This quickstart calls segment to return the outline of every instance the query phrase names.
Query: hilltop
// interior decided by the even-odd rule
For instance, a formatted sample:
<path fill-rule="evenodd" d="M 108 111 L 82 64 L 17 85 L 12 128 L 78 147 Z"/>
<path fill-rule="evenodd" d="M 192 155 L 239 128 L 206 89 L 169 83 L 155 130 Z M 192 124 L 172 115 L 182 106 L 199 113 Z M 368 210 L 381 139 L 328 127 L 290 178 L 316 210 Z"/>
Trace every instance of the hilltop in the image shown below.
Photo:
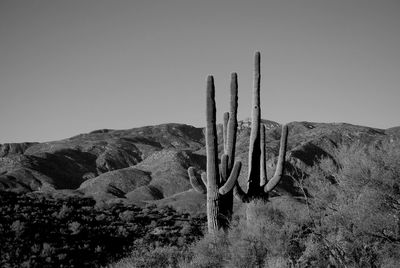
<path fill-rule="evenodd" d="M 205 170 L 204 129 L 182 124 L 166 124 L 122 130 L 103 129 L 57 141 L 41 143 L 17 143 L 0 145 L 0 189 L 19 193 L 34 192 L 44 192 L 52 196 L 69 195 L 94 197 L 98 202 L 111 203 L 120 202 L 129 204 L 142 205 L 152 203 L 172 206 L 179 210 L 191 212 L 200 210 L 205 206 L 204 197 L 191 189 L 187 173 L 187 167 L 194 166 L 199 170 Z M 330 157 L 334 150 L 341 145 L 378 143 L 383 140 L 397 141 L 400 136 L 399 127 L 385 130 L 342 123 L 291 122 L 289 126 L 288 151 L 287 156 L 288 163 L 287 176 L 307 171 L 321 157 Z M 245 182 L 247 171 L 248 144 L 251 122 L 247 119 L 239 122 L 236 156 L 244 164 L 239 180 L 241 184 Z M 274 121 L 263 120 L 263 124 L 267 127 L 268 176 L 272 174 L 279 147 L 280 125 Z M 274 195 L 284 194 L 294 197 L 299 196 L 299 190 L 290 177 L 286 176 Z M 221 137 L 222 126 L 219 126 L 219 144 L 222 144 Z"/>

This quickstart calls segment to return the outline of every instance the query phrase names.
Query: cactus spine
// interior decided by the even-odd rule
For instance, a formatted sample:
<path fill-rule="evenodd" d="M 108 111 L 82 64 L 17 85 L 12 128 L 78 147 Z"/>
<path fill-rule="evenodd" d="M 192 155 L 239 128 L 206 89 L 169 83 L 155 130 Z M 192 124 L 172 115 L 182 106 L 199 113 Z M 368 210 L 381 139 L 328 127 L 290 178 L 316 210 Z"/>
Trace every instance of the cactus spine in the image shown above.
<path fill-rule="evenodd" d="M 202 181 L 195 176 L 194 167 L 189 167 L 188 172 L 192 186 L 196 191 L 207 194 L 207 213 L 208 229 L 209 233 L 215 233 L 219 228 L 227 228 L 232 214 L 233 198 L 233 189 L 239 175 L 241 167 L 241 162 L 237 161 L 233 165 L 236 139 L 237 119 L 237 78 L 236 74 L 232 74 L 232 78 L 235 77 L 236 88 L 231 89 L 231 111 L 229 115 L 224 114 L 224 128 L 223 132 L 224 140 L 224 153 L 221 159 L 221 168 L 218 164 L 218 146 L 217 139 L 216 116 L 215 89 L 213 76 L 208 76 L 207 81 L 206 108 L 206 144 L 207 172 L 202 174 Z"/>
<path fill-rule="evenodd" d="M 288 130 L 287 124 L 282 127 L 282 128 L 278 161 L 275 173 L 271 180 L 267 181 L 266 172 L 265 136 L 265 126 L 261 124 L 260 91 L 260 83 L 261 79 L 260 66 L 260 52 L 256 52 L 255 56 L 254 73 L 254 81 L 252 105 L 252 121 L 250 137 L 249 152 L 248 178 L 247 183 L 247 192 L 245 192 L 237 182 L 234 188 L 235 196 L 240 200 L 245 203 L 257 200 L 268 200 L 268 194 L 274 189 L 281 179 L 283 174 L 285 159 Z"/>

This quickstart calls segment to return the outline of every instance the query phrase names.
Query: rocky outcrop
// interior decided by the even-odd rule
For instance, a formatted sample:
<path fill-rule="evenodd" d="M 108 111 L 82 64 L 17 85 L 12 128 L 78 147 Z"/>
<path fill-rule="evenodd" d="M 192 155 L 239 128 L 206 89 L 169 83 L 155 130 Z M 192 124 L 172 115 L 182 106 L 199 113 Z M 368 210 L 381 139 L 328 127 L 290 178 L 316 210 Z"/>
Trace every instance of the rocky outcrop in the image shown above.
<path fill-rule="evenodd" d="M 10 143 L 0 144 L 0 157 L 4 157 L 9 155 L 18 154 L 23 154 L 26 150 L 28 148 L 33 145 L 37 144 L 38 143 L 25 142 L 23 143 Z"/>
<path fill-rule="evenodd" d="M 96 198 L 105 199 L 116 197 L 124 197 L 126 193 L 130 192 L 140 187 L 148 184 L 151 180 L 149 173 L 130 167 L 121 169 L 104 173 L 94 178 L 87 180 L 81 184 L 78 190 L 81 191 L 87 195 L 92 196 Z"/>

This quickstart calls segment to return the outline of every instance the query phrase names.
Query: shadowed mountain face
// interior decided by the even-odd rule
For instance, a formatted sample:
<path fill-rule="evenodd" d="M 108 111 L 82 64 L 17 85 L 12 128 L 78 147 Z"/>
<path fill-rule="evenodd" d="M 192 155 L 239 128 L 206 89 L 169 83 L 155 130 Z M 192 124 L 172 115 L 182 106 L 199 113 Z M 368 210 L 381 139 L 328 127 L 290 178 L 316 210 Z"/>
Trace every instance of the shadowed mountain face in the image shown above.
<path fill-rule="evenodd" d="M 204 142 L 201 129 L 185 125 L 173 124 L 164 124 L 164 125 L 145 127 L 128 130 L 100 130 L 59 141 L 40 143 L 6 144 L 0 146 L 0 189 L 24 192 L 44 189 L 77 189 L 84 181 L 95 178 L 106 173 L 134 166 L 155 153 L 164 150 L 195 151 L 201 148 Z"/>
<path fill-rule="evenodd" d="M 127 130 L 98 130 L 63 140 L 43 143 L 0 144 L 0 190 L 20 192 L 41 191 L 52 192 L 70 188 L 74 194 L 92 196 L 97 200 L 108 202 L 131 202 L 139 205 L 148 202 L 155 202 L 162 205 L 171 205 L 182 210 L 198 210 L 205 205 L 204 197 L 192 191 L 187 174 L 187 167 L 192 166 L 199 170 L 205 170 L 205 154 L 203 129 L 181 124 L 165 124 L 154 126 L 149 126 Z M 305 171 L 322 157 L 330 157 L 337 145 L 354 143 L 371 144 L 386 139 L 398 141 L 400 136 L 399 128 L 384 130 L 346 124 L 335 124 L 300 122 L 289 123 L 288 157 L 288 171 L 295 169 Z M 251 124 L 249 120 L 239 121 L 236 155 L 236 159 L 242 161 L 243 168 L 238 182 L 245 186 L 248 162 L 248 146 Z M 279 148 L 280 126 L 277 122 L 262 120 L 267 127 L 267 133 L 268 177 L 272 176 Z M 298 191 L 289 178 L 279 185 L 277 192 L 282 191 L 297 196 Z M 221 125 L 218 129 L 220 149 L 222 151 Z"/>

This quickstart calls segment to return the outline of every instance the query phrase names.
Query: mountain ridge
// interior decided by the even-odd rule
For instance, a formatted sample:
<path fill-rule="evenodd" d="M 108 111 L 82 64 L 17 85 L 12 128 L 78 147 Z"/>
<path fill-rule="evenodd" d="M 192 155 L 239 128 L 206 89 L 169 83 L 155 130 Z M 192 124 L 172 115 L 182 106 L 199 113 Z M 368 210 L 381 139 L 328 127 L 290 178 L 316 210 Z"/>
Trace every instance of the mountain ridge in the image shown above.
<path fill-rule="evenodd" d="M 189 210 L 197 206 L 201 199 L 193 196 L 187 173 L 187 167 L 194 166 L 199 170 L 205 170 L 204 129 L 184 124 L 170 123 L 123 130 L 100 129 L 56 141 L 40 143 L 9 143 L 0 145 L 0 190 L 22 192 L 48 191 L 52 192 L 67 189 L 72 193 L 83 196 L 90 196 L 101 202 L 132 202 L 139 205 L 151 202 L 173 204 L 185 209 L 185 202 L 177 199 L 182 198 L 194 201 L 186 206 Z M 342 123 L 319 123 L 302 121 L 289 123 L 288 156 L 288 170 L 303 170 L 312 166 L 314 162 L 323 157 L 330 157 L 337 146 L 358 143 L 367 144 L 376 143 L 385 139 L 398 141 L 400 134 L 400 127 L 381 129 Z M 247 172 L 248 142 L 251 124 L 250 120 L 246 119 L 238 122 L 238 130 L 236 158 L 242 161 L 243 168 L 238 182 L 244 186 Z M 279 148 L 280 124 L 269 120 L 262 120 L 267 127 L 266 133 L 267 170 L 270 177 L 273 172 L 275 161 Z M 278 188 L 277 193 L 284 192 L 296 196 L 298 190 L 291 180 L 287 179 Z M 222 126 L 218 125 L 219 150 L 222 151 Z"/>

